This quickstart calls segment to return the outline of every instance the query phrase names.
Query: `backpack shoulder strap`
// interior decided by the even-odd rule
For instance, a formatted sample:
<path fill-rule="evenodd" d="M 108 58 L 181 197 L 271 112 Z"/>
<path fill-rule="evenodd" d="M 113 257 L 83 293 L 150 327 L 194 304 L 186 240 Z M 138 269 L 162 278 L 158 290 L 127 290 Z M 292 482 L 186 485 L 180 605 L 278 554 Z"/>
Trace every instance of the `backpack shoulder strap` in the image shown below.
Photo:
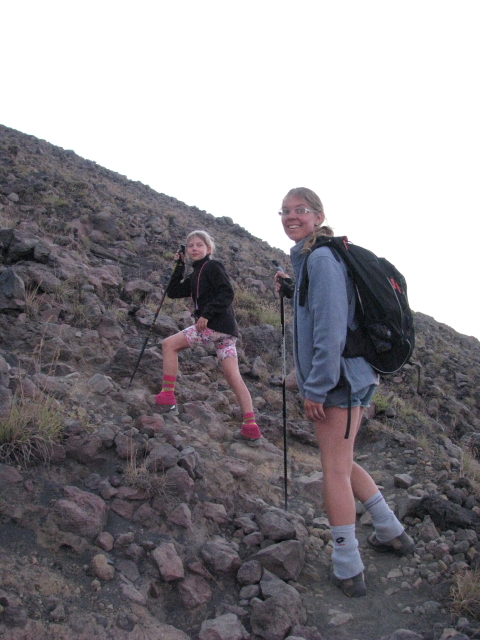
<path fill-rule="evenodd" d="M 328 246 L 331 250 L 337 261 L 340 262 L 341 244 L 347 238 L 339 237 L 319 236 L 311 248 L 306 255 L 302 267 L 301 279 L 299 289 L 299 306 L 305 306 L 306 297 L 308 290 L 309 281 L 307 264 L 310 254 L 316 249 L 323 246 Z"/>

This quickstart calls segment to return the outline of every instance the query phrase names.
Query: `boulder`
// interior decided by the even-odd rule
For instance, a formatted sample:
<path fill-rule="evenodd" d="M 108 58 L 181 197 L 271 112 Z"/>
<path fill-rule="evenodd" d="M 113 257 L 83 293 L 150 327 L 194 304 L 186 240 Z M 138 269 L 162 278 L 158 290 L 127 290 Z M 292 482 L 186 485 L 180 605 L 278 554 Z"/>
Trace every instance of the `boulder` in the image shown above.
<path fill-rule="evenodd" d="M 283 640 L 287 636 L 289 631 L 294 625 L 299 624 L 304 625 L 307 619 L 307 614 L 301 602 L 300 596 L 293 598 L 291 594 L 284 593 L 270 597 L 265 602 L 258 599 L 251 600 L 253 612 L 250 620 L 252 628 L 252 632 L 265 640 Z"/>
<path fill-rule="evenodd" d="M 193 609 L 198 606 L 204 604 L 210 600 L 212 596 L 212 591 L 206 580 L 201 575 L 188 574 L 185 579 L 178 584 L 178 589 L 183 605 L 188 609 Z"/>
<path fill-rule="evenodd" d="M 152 551 L 152 556 L 159 570 L 161 577 L 168 582 L 184 578 L 184 569 L 182 561 L 176 550 L 175 545 L 169 542 L 164 542 Z"/>
<path fill-rule="evenodd" d="M 180 455 L 179 451 L 174 447 L 167 443 L 160 443 L 155 445 L 146 458 L 145 463 L 147 469 L 154 472 L 164 471 L 176 465 L 179 459 Z"/>
<path fill-rule="evenodd" d="M 284 580 L 296 580 L 300 574 L 305 561 L 305 552 L 303 544 L 299 541 L 293 540 L 288 540 L 267 547 L 261 550 L 249 558 L 251 560 L 256 560 L 262 564 L 262 566 Z"/>
<path fill-rule="evenodd" d="M 219 536 L 218 535 L 201 547 L 200 554 L 210 570 L 214 573 L 226 574 L 236 572 L 240 566 L 241 560 L 237 552 L 226 539 Z"/>
<path fill-rule="evenodd" d="M 23 310 L 25 307 L 25 286 L 23 281 L 15 272 L 12 268 L 7 268 L 0 275 L 0 312 L 4 310 Z"/>
<path fill-rule="evenodd" d="M 259 528 L 266 539 L 276 541 L 288 540 L 295 538 L 295 526 L 285 518 L 271 512 L 266 512 L 257 518 Z"/>
<path fill-rule="evenodd" d="M 202 623 L 199 635 L 199 640 L 247 640 L 250 636 L 236 615 L 232 613 L 226 613 L 212 620 L 206 620 Z"/>
<path fill-rule="evenodd" d="M 103 499 L 93 494 L 81 490 L 73 486 L 64 487 L 65 498 L 57 500 L 54 505 L 54 512 L 57 518 L 58 528 L 64 531 L 71 532 L 83 537 L 92 538 L 98 536 L 105 526 L 107 518 L 107 506 Z"/>

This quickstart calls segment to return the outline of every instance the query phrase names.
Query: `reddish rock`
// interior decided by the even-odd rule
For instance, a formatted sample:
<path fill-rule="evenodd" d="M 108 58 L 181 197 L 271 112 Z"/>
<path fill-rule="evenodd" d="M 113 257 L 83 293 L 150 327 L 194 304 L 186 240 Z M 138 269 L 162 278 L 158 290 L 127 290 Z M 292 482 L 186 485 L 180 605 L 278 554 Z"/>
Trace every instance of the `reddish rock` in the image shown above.
<path fill-rule="evenodd" d="M 132 518 L 135 508 L 133 504 L 117 498 L 115 498 L 112 502 L 110 509 L 122 517 L 128 520 Z"/>
<path fill-rule="evenodd" d="M 228 520 L 228 515 L 225 508 L 223 504 L 219 504 L 206 502 L 202 506 L 202 510 L 204 515 L 207 519 L 211 519 L 219 524 L 225 524 Z"/>
<path fill-rule="evenodd" d="M 158 567 L 160 574 L 164 580 L 168 582 L 184 578 L 184 569 L 182 561 L 177 552 L 173 543 L 165 542 L 157 547 L 152 553 L 152 556 Z"/>
<path fill-rule="evenodd" d="M 173 468 L 168 469 L 165 475 L 166 484 L 169 492 L 188 503 L 192 496 L 194 488 L 194 482 L 189 476 L 188 472 L 178 466 L 171 467 Z"/>
<path fill-rule="evenodd" d="M 206 620 L 202 623 L 199 635 L 199 640 L 246 640 L 250 635 L 243 626 L 237 615 L 231 613 L 227 613 L 210 620 Z"/>
<path fill-rule="evenodd" d="M 58 521 L 58 527 L 64 531 L 69 531 L 81 536 L 88 537 L 93 537 L 98 535 L 103 529 L 106 523 L 107 517 L 107 507 L 103 499 L 93 494 L 81 490 L 73 486 L 65 486 L 64 491 L 66 498 L 57 500 L 54 505 L 54 512 Z"/>
<path fill-rule="evenodd" d="M 231 546 L 227 540 L 219 536 L 215 536 L 212 540 L 206 543 L 200 550 L 201 556 L 211 571 L 215 573 L 234 573 L 240 567 L 241 561 L 239 556 L 235 549 Z"/>
<path fill-rule="evenodd" d="M 144 503 L 136 510 L 132 518 L 132 521 L 142 526 L 147 528 L 151 528 L 158 524 L 158 514 L 148 503 Z"/>
<path fill-rule="evenodd" d="M 91 435 L 85 435 L 71 436 L 67 438 L 64 444 L 67 457 L 74 459 L 85 464 L 91 462 L 100 457 L 100 453 L 103 449 L 102 440 L 92 433 Z"/>
<path fill-rule="evenodd" d="M 112 550 L 114 546 L 114 539 L 112 535 L 108 532 L 101 532 L 96 541 L 97 546 L 108 552 Z"/>
<path fill-rule="evenodd" d="M 91 565 L 91 569 L 94 575 L 104 581 L 111 581 L 114 577 L 115 571 L 114 567 L 110 564 L 108 564 L 107 558 L 102 554 L 97 554 L 92 558 Z"/>
<path fill-rule="evenodd" d="M 168 521 L 172 522 L 187 529 L 191 527 L 192 523 L 192 515 L 190 510 L 187 504 L 183 503 L 175 508 L 168 516 Z"/>
<path fill-rule="evenodd" d="M 161 415 L 156 414 L 149 416 L 143 415 L 138 417 L 135 424 L 140 433 L 148 435 L 150 437 L 154 437 L 156 433 L 161 433 L 165 427 L 165 421 Z"/>
<path fill-rule="evenodd" d="M 4 464 L 0 464 L 0 485 L 12 484 L 19 483 L 23 481 L 23 477 L 19 471 L 14 467 Z"/>
<path fill-rule="evenodd" d="M 186 578 L 178 584 L 178 590 L 184 606 L 188 609 L 192 609 L 209 601 L 212 596 L 212 590 L 204 578 L 199 575 L 188 574 Z"/>

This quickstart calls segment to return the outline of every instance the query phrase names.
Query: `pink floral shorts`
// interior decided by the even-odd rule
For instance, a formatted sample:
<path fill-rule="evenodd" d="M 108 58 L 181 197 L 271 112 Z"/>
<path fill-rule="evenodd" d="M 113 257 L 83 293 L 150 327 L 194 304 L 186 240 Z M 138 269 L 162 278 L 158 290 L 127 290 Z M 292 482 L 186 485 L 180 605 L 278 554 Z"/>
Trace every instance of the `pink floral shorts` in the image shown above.
<path fill-rule="evenodd" d="M 237 337 L 228 334 L 217 332 L 211 329 L 207 328 L 203 332 L 198 332 L 195 325 L 192 325 L 183 330 L 186 339 L 190 347 L 201 344 L 205 344 L 209 342 L 213 342 L 219 362 L 228 357 L 237 357 L 236 343 Z"/>

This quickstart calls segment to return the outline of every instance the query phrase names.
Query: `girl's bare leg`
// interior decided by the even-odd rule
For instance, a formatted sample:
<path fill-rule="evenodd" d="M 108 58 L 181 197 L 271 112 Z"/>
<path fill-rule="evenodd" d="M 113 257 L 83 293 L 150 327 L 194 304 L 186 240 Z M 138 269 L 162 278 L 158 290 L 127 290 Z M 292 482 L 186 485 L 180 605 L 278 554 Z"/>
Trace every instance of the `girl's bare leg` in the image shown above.
<path fill-rule="evenodd" d="M 238 360 L 236 357 L 230 356 L 221 360 L 221 366 L 227 382 L 234 393 L 241 408 L 243 414 L 253 412 L 253 407 L 251 395 L 243 380 L 239 371 Z"/>
<path fill-rule="evenodd" d="M 162 344 L 163 362 L 163 375 L 176 377 L 178 372 L 178 353 L 190 346 L 185 337 L 182 331 L 177 334 L 170 336 L 163 340 Z"/>

